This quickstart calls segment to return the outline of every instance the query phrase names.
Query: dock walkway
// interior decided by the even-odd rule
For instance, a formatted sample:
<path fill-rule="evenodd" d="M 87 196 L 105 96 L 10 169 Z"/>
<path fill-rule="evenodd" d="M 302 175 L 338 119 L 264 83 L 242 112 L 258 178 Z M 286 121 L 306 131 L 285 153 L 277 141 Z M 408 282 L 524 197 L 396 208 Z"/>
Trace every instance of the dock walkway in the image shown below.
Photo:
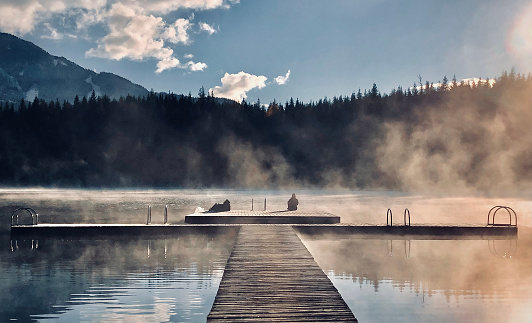
<path fill-rule="evenodd" d="M 241 226 L 235 246 L 226 265 L 221 283 L 207 322 L 358 322 L 332 283 L 319 267 L 310 253 L 290 226 L 263 226 Z"/>

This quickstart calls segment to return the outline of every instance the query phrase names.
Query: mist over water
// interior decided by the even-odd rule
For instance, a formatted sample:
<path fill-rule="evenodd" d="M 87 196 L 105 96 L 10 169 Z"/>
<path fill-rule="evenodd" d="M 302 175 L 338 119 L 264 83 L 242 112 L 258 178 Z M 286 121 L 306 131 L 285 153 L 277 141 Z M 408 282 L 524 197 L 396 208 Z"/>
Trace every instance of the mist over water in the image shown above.
<path fill-rule="evenodd" d="M 449 192 L 457 193 L 488 192 L 495 194 L 508 193 L 519 194 L 523 192 L 530 196 L 532 187 L 532 126 L 532 92 L 530 88 L 525 92 L 522 87 L 507 87 L 501 85 L 495 97 L 486 97 L 480 94 L 472 95 L 458 92 L 451 95 L 443 102 L 419 107 L 415 110 L 419 123 L 389 122 L 384 123 L 385 133 L 383 140 L 376 145 L 376 160 L 380 169 L 391 177 L 403 190 Z M 488 91 L 481 88 L 476 91 Z"/>
<path fill-rule="evenodd" d="M 193 188 L 395 190 L 412 192 L 498 196 L 530 196 L 532 188 L 532 78 L 511 72 L 502 74 L 495 83 L 453 84 L 443 89 L 427 86 L 417 93 L 400 88 L 384 95 L 375 86 L 368 92 L 307 103 L 291 100 L 283 104 L 272 102 L 266 109 L 260 104 L 228 102 L 220 105 L 210 97 L 194 98 L 151 93 L 145 98 L 130 97 L 117 101 L 93 97 L 76 105 L 49 103 L 37 100 L 19 107 L 0 106 L 0 149 L 5 157 L 0 160 L 0 184 L 27 187 L 34 185 L 49 187 Z M 46 124 L 41 122 L 44 117 L 51 119 Z"/>
<path fill-rule="evenodd" d="M 163 223 L 164 204 L 169 206 L 169 223 L 183 223 L 185 215 L 193 212 L 196 206 L 207 208 L 228 198 L 233 209 L 251 209 L 262 210 L 266 199 L 268 210 L 284 210 L 288 199 L 294 191 L 299 201 L 299 210 L 320 210 L 339 215 L 343 223 L 385 223 L 388 207 L 394 211 L 394 224 L 400 225 L 405 207 L 411 211 L 412 223 L 453 223 L 486 224 L 488 210 L 495 205 L 509 205 L 517 211 L 519 224 L 518 240 L 464 240 L 390 240 L 375 236 L 331 236 L 323 237 L 301 236 L 304 243 L 361 322 L 418 321 L 496 322 L 502 320 L 509 322 L 524 322 L 530 315 L 532 284 L 530 273 L 532 261 L 532 199 L 516 197 L 452 196 L 383 191 L 307 190 L 83 190 L 28 188 L 28 189 L 0 189 L 0 217 L 2 225 L 0 252 L 0 302 L 9 305 L 0 309 L 0 321 L 11 319 L 50 321 L 139 321 L 203 322 L 212 305 L 224 266 L 235 240 L 235 235 L 191 235 L 149 240 L 141 237 L 111 238 L 104 240 L 64 240 L 48 239 L 11 241 L 9 236 L 10 214 L 16 207 L 30 206 L 39 213 L 40 223 L 145 223 L 148 204 L 152 206 L 152 223 Z"/>

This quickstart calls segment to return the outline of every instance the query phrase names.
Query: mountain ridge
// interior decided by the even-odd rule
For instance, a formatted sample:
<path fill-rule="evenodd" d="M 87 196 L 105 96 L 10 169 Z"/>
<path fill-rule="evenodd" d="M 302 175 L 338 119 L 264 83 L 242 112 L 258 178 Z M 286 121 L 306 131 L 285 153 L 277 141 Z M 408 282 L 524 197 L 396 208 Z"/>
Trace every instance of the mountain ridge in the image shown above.
<path fill-rule="evenodd" d="M 22 99 L 30 101 L 36 97 L 48 101 L 53 100 L 68 101 L 72 102 L 76 95 L 80 97 L 89 96 L 94 91 L 97 96 L 108 95 L 111 99 L 129 95 L 134 96 L 144 96 L 148 94 L 148 90 L 140 85 L 134 83 L 123 77 L 107 72 L 98 73 L 80 66 L 64 57 L 52 55 L 33 43 L 7 33 L 0 33 L 0 102 L 18 102 Z"/>

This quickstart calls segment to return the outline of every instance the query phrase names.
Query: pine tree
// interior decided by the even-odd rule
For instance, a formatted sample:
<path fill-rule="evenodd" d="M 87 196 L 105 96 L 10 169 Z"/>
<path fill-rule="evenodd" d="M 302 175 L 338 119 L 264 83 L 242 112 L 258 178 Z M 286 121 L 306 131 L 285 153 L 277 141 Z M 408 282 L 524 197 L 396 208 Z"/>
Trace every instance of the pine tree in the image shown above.
<path fill-rule="evenodd" d="M 449 90 L 449 86 L 447 77 L 445 76 L 444 75 L 443 81 L 441 83 L 440 90 L 443 92 L 445 92 Z"/>

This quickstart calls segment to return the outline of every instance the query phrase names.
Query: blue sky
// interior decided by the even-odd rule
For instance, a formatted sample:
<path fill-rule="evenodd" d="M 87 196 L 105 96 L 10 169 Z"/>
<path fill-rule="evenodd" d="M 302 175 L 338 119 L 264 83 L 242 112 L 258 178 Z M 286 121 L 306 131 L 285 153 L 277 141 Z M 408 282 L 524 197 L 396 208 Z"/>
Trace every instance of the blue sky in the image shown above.
<path fill-rule="evenodd" d="M 349 94 L 360 89 L 369 89 L 375 82 L 381 91 L 387 93 L 398 86 L 409 87 L 421 77 L 436 84 L 445 74 L 448 78 L 497 77 L 503 71 L 513 68 L 522 73 L 532 72 L 532 2 L 516 0 L 506 1 L 491 0 L 475 1 L 309 0 L 89 0 L 0 0 L 0 29 L 35 43 L 53 55 L 62 56 L 86 68 L 115 73 L 155 91 L 196 94 L 201 86 L 217 95 L 254 102 L 259 98 L 263 104 L 275 99 L 283 103 L 291 97 L 306 101 Z"/>

